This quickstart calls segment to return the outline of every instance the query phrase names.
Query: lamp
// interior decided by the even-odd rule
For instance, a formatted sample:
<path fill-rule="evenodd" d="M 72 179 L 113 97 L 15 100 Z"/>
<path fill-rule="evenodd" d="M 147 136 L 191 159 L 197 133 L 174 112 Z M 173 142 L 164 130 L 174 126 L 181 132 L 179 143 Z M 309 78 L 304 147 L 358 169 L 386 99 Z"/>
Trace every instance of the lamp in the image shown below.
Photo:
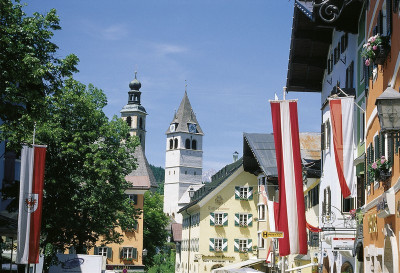
<path fill-rule="evenodd" d="M 380 126 L 382 132 L 387 132 L 392 133 L 400 131 L 400 94 L 396 90 L 389 86 L 376 100 L 377 109 Z"/>
<path fill-rule="evenodd" d="M 190 199 L 191 197 L 191 200 L 194 196 L 195 191 L 193 187 L 194 186 L 191 186 L 188 191 Z"/>
<path fill-rule="evenodd" d="M 233 154 L 233 160 L 235 163 L 238 159 L 239 154 L 236 150 Z"/>
<path fill-rule="evenodd" d="M 148 252 L 148 250 L 147 249 L 143 249 L 142 254 L 143 256 L 147 256 Z"/>

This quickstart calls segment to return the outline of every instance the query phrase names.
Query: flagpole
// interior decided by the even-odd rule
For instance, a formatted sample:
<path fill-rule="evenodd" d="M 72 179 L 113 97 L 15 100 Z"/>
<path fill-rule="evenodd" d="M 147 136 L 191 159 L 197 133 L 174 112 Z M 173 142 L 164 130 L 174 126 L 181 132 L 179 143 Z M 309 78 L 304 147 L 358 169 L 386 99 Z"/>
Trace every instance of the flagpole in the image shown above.
<path fill-rule="evenodd" d="M 35 141 L 36 127 L 36 120 L 34 123 L 33 139 L 33 145 L 35 145 Z"/>
<path fill-rule="evenodd" d="M 286 93 L 287 87 L 285 87 L 287 86 L 283 87 L 283 100 L 286 100 Z"/>

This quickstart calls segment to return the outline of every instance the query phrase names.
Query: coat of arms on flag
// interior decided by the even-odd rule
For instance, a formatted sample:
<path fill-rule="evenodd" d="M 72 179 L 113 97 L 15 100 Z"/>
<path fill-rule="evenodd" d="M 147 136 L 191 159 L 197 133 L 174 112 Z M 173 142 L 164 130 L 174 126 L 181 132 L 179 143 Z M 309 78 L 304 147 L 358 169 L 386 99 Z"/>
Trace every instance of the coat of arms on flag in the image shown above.
<path fill-rule="evenodd" d="M 32 213 L 37 210 L 38 204 L 38 199 L 39 195 L 34 193 L 25 193 L 24 207 L 26 212 L 31 213 Z"/>

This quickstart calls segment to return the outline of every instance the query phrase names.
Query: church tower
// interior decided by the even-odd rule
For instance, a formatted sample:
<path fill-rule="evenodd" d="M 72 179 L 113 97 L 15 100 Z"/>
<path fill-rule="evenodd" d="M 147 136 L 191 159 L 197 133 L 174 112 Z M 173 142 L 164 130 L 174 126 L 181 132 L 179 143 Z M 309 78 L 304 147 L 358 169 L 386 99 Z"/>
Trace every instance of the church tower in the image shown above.
<path fill-rule="evenodd" d="M 173 119 L 166 133 L 167 137 L 166 146 L 165 181 L 164 188 L 164 212 L 173 218 L 177 223 L 182 223 L 182 218 L 180 214 L 176 214 L 178 210 L 189 202 L 187 194 L 188 186 L 196 185 L 197 189 L 202 183 L 202 155 L 203 157 L 202 144 L 203 133 L 191 105 L 186 90 L 178 110 L 174 115 Z"/>
<path fill-rule="evenodd" d="M 131 136 L 138 136 L 140 140 L 142 146 L 143 152 L 145 149 L 145 141 L 146 129 L 145 131 L 146 119 L 147 113 L 145 109 L 141 104 L 141 92 L 139 91 L 141 87 L 141 83 L 137 79 L 137 72 L 135 72 L 135 79 L 130 82 L 129 85 L 130 90 L 128 92 L 128 104 L 124 106 L 120 112 L 121 114 L 121 118 L 126 121 L 130 128 L 130 132 L 129 132 Z"/>

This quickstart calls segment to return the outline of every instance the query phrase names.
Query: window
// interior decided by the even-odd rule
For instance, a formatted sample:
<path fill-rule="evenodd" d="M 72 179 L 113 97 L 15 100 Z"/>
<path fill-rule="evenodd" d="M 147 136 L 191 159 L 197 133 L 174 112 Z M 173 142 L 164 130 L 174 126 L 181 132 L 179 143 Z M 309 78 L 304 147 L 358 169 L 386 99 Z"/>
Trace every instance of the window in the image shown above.
<path fill-rule="evenodd" d="M 178 139 L 174 139 L 174 148 L 177 149 L 178 147 Z"/>
<path fill-rule="evenodd" d="M 253 187 L 247 187 L 235 186 L 235 199 L 246 200 L 252 200 L 253 198 Z"/>
<path fill-rule="evenodd" d="M 137 257 L 137 249 L 132 247 L 123 247 L 120 253 L 120 258 L 123 259 L 136 259 Z"/>
<path fill-rule="evenodd" d="M 344 199 L 342 196 L 342 212 L 350 212 L 350 210 L 354 209 L 354 198 L 350 198 Z"/>
<path fill-rule="evenodd" d="M 218 213 L 210 213 L 210 225 L 213 226 L 227 226 L 228 222 L 228 213 L 222 213 L 216 212 Z M 199 217 L 200 219 L 200 214 Z"/>
<path fill-rule="evenodd" d="M 196 175 L 196 171 L 195 170 L 194 175 Z"/>
<path fill-rule="evenodd" d="M 325 215 L 327 220 L 330 220 L 331 210 L 331 192 L 330 187 L 328 187 L 324 189 L 324 198 L 322 206 L 322 212 L 323 216 Z"/>
<path fill-rule="evenodd" d="M 222 251 L 223 249 L 223 239 L 215 239 L 214 243 L 215 245 L 215 251 Z"/>
<path fill-rule="evenodd" d="M 235 239 L 235 249 L 234 247 L 235 252 L 247 252 L 250 248 L 251 250 L 252 244 L 252 240 L 250 239 Z"/>
<path fill-rule="evenodd" d="M 345 84 L 346 88 L 354 88 L 354 62 L 351 62 L 347 69 L 346 70 L 346 82 Z"/>
<path fill-rule="evenodd" d="M 306 209 L 314 207 L 314 206 L 319 204 L 319 185 L 315 186 L 315 187 L 308 191 L 307 196 L 305 196 L 305 200 L 307 200 L 306 205 Z"/>
<path fill-rule="evenodd" d="M 221 225 L 219 226 L 223 225 L 223 217 L 224 219 L 223 215 L 224 217 L 223 213 L 216 213 L 214 217 L 215 217 L 215 225 Z"/>
<path fill-rule="evenodd" d="M 223 238 L 210 238 L 209 246 L 209 250 L 212 251 L 218 252 L 223 251 L 227 251 L 227 239 Z"/>
<path fill-rule="evenodd" d="M 190 149 L 190 139 L 186 139 L 185 143 L 185 147 L 186 149 Z"/>
<path fill-rule="evenodd" d="M 144 126 L 142 117 L 140 117 L 139 120 L 139 128 L 142 129 L 144 128 Z"/>
<path fill-rule="evenodd" d="M 308 245 L 311 247 L 318 247 L 319 245 L 319 234 L 317 231 L 316 233 L 314 232 L 308 231 Z"/>
<path fill-rule="evenodd" d="M 197 141 L 196 140 L 192 140 L 192 148 L 193 150 L 197 150 Z"/>
<path fill-rule="evenodd" d="M 173 149 L 173 139 L 170 139 L 169 144 L 169 149 Z"/>
<path fill-rule="evenodd" d="M 262 236 L 262 232 L 259 232 L 258 235 L 258 248 L 260 249 L 264 249 L 265 247 L 265 240 Z"/>
<path fill-rule="evenodd" d="M 330 122 L 328 119 L 325 124 L 325 149 L 330 149 L 330 139 L 331 131 Z"/>
<path fill-rule="evenodd" d="M 252 226 L 252 214 L 238 213 L 236 213 L 235 216 L 235 226 L 244 227 Z"/>
<path fill-rule="evenodd" d="M 266 207 L 263 203 L 262 205 L 259 205 L 258 208 L 258 220 L 265 220 L 265 217 Z"/>
<path fill-rule="evenodd" d="M 266 180 L 264 176 L 260 177 L 258 179 L 258 191 L 266 191 L 265 187 L 266 183 Z M 264 188 L 263 190 L 261 186 L 264 186 Z"/>
<path fill-rule="evenodd" d="M 248 215 L 246 214 L 240 214 L 239 217 L 239 225 L 242 226 L 248 226 Z"/>
<path fill-rule="evenodd" d="M 361 143 L 364 142 L 365 126 L 364 127 L 365 119 L 365 113 L 361 111 L 359 112 L 360 114 L 360 122 L 359 131 L 360 141 Z"/>
<path fill-rule="evenodd" d="M 107 257 L 108 247 L 99 247 L 98 250 L 98 254 L 96 255 L 99 255 Z"/>
<path fill-rule="evenodd" d="M 345 33 L 341 38 L 341 44 L 340 42 L 341 48 L 341 53 L 342 53 L 347 49 L 348 43 L 348 33 Z"/>
<path fill-rule="evenodd" d="M 132 204 L 137 205 L 138 199 L 138 195 L 134 194 L 128 194 L 128 197 L 132 203 Z"/>
<path fill-rule="evenodd" d="M 129 115 L 126 120 L 128 126 L 131 127 L 132 119 Z"/>

